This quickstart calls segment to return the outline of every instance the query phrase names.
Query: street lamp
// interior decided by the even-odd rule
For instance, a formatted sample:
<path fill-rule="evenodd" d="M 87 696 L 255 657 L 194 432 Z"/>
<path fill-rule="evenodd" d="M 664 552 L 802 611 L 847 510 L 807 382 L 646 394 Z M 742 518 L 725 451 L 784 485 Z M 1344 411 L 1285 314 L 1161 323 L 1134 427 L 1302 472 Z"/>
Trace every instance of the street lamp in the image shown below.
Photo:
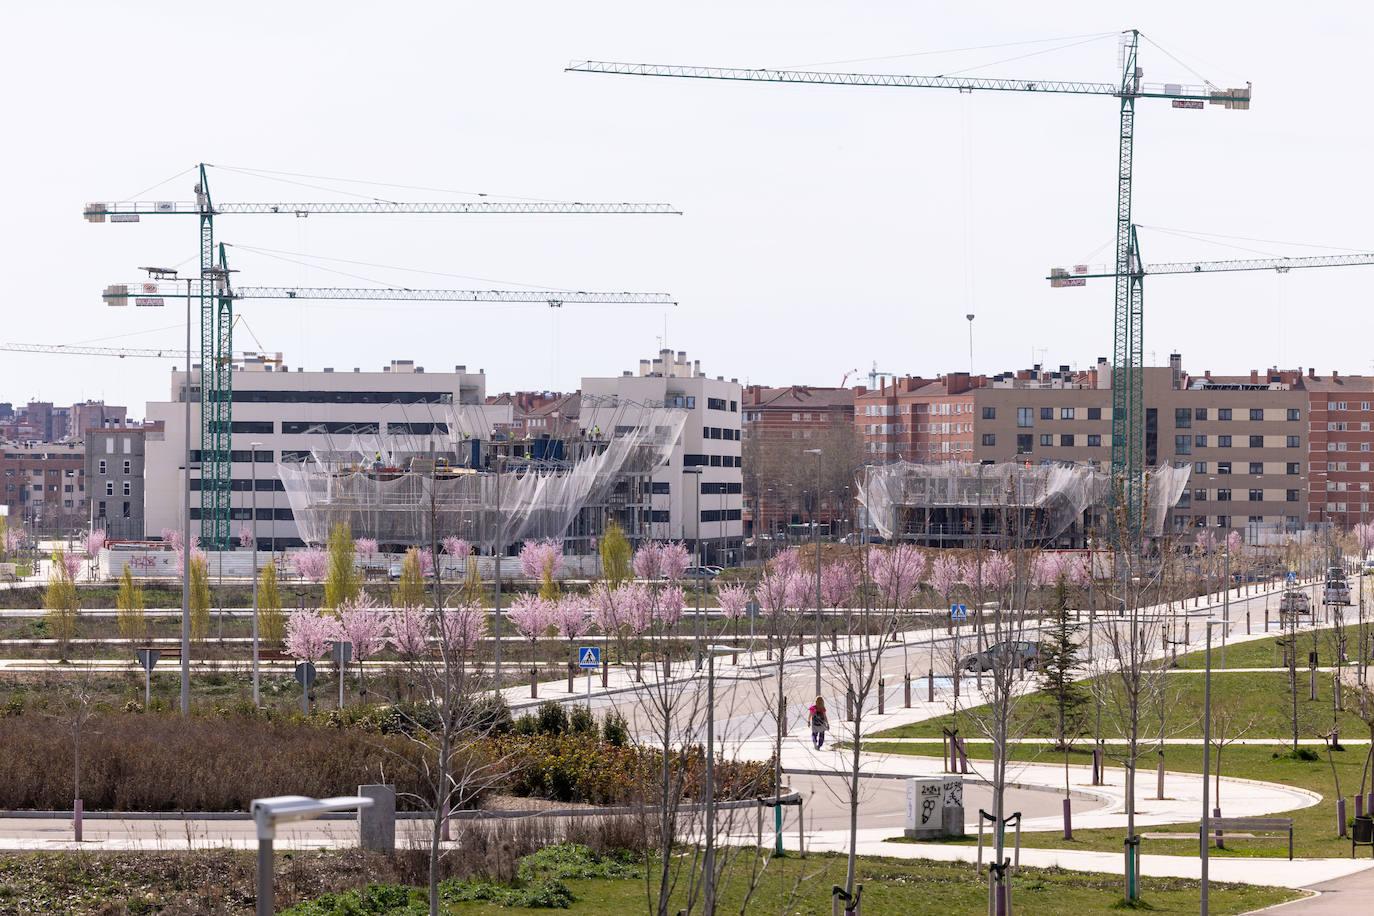
<path fill-rule="evenodd" d="M 359 796 L 316 799 L 303 796 L 281 796 L 252 800 L 250 812 L 256 824 L 258 844 L 256 912 L 257 916 L 271 916 L 274 910 L 273 865 L 273 844 L 277 826 L 286 823 L 314 820 L 327 813 L 366 808 L 374 803 L 373 799 Z"/>
<path fill-rule="evenodd" d="M 250 447 L 250 459 L 252 487 L 250 502 L 250 529 L 253 546 L 253 553 L 250 574 L 252 578 L 252 618 L 251 623 L 252 645 L 252 700 L 255 707 L 259 705 L 260 659 L 258 608 L 258 577 L 257 573 L 258 545 L 256 524 L 257 516 L 256 502 L 257 494 L 256 456 L 262 442 L 251 442 Z"/>
<path fill-rule="evenodd" d="M 1200 823 L 1200 850 L 1201 916 L 1209 916 L 1209 836 L 1210 798 L 1209 794 L 1210 744 L 1211 676 L 1212 626 L 1224 625 L 1224 621 L 1213 620 L 1206 621 L 1206 638 L 1204 692 L 1203 748 L 1204 754 L 1202 773 L 1202 813 Z"/>
<path fill-rule="evenodd" d="M 821 649 L 823 638 L 821 580 L 821 559 L 819 547 L 817 516 L 820 507 L 821 465 L 822 450 L 818 448 L 804 450 L 806 454 L 816 455 L 816 482 L 815 499 L 811 513 L 812 537 L 815 569 L 816 625 L 815 666 L 815 695 L 820 696 L 822 688 L 822 678 Z"/>
<path fill-rule="evenodd" d="M 735 651 L 735 647 L 723 645 L 706 646 L 708 674 L 707 734 L 706 765 L 704 783 L 705 805 L 705 846 L 703 858 L 704 892 L 704 913 L 716 912 L 715 861 L 715 828 L 714 739 L 715 698 L 714 691 L 714 660 L 717 655 L 730 654 Z"/>

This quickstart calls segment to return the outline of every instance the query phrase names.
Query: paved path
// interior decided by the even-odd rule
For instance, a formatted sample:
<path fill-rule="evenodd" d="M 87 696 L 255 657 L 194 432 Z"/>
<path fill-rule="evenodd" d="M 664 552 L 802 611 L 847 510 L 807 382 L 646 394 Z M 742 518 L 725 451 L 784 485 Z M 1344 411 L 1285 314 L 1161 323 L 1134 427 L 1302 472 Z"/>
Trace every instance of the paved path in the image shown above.
<path fill-rule="evenodd" d="M 1305 885 L 1307 889 L 1316 892 L 1316 896 L 1274 907 L 1264 911 L 1287 916 L 1349 916 L 1374 912 L 1374 871 L 1367 859 L 1364 871 L 1331 880 Z"/>

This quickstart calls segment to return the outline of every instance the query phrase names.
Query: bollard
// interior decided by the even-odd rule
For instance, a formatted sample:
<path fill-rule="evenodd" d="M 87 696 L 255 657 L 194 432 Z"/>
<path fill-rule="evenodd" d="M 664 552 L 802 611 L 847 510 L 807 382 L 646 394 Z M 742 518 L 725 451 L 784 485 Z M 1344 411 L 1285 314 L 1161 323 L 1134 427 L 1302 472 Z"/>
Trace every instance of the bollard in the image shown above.
<path fill-rule="evenodd" d="M 1070 797 L 1066 796 L 1062 801 L 1063 815 L 1063 838 L 1066 840 L 1073 840 L 1072 828 L 1071 801 Z"/>
<path fill-rule="evenodd" d="M 1165 796 L 1165 762 L 1163 754 L 1161 753 L 1158 760 L 1157 767 L 1157 800 L 1164 800 Z"/>
<path fill-rule="evenodd" d="M 880 677 L 878 681 L 878 715 L 883 715 L 885 712 L 885 678 Z"/>
<path fill-rule="evenodd" d="M 393 786 L 381 784 L 370 784 L 358 786 L 358 796 L 373 799 L 373 805 L 358 810 L 360 848 L 390 854 L 395 852 L 396 827 L 396 794 Z"/>
<path fill-rule="evenodd" d="M 1225 849 L 1223 833 L 1219 828 L 1216 832 L 1214 846 L 1218 849 Z M 1214 819 L 1219 819 L 1221 815 L 1219 806 L 1213 808 L 1213 813 L 1212 815 Z"/>
<path fill-rule="evenodd" d="M 1264 624 L 1264 632 L 1268 634 L 1270 627 L 1270 615 L 1268 606 L 1266 605 L 1265 611 Z"/>
<path fill-rule="evenodd" d="M 601 672 L 601 685 L 603 689 L 608 688 L 609 659 L 607 655 L 603 653 Z"/>
<path fill-rule="evenodd" d="M 933 669 L 928 669 L 927 682 L 927 703 L 934 703 L 934 701 Z"/>
<path fill-rule="evenodd" d="M 1184 625 L 1184 640 L 1185 644 L 1191 644 L 1190 633 L 1190 621 L 1185 618 Z"/>
<path fill-rule="evenodd" d="M 904 674 L 904 704 L 905 708 L 911 708 L 912 704 L 911 679 L 910 672 Z"/>
<path fill-rule="evenodd" d="M 1247 610 L 1245 615 L 1246 625 L 1246 635 L 1251 635 L 1251 615 L 1249 610 Z"/>
<path fill-rule="evenodd" d="M 570 695 L 574 693 L 574 679 L 577 668 L 570 662 L 568 666 L 567 683 L 567 691 Z"/>
<path fill-rule="evenodd" d="M 83 821 L 84 807 L 82 799 L 78 798 L 73 801 L 73 822 L 74 840 L 78 843 L 82 842 L 83 834 Z"/>
<path fill-rule="evenodd" d="M 1313 701 L 1317 700 L 1318 696 L 1317 691 L 1317 670 L 1314 666 L 1310 671 L 1309 699 Z"/>
<path fill-rule="evenodd" d="M 532 667 L 530 670 L 530 698 L 538 698 L 537 679 L 537 669 Z"/>
<path fill-rule="evenodd" d="M 1337 797 L 1337 809 L 1338 835 L 1341 839 L 1347 837 L 1347 829 L 1346 800 L 1344 796 Z"/>

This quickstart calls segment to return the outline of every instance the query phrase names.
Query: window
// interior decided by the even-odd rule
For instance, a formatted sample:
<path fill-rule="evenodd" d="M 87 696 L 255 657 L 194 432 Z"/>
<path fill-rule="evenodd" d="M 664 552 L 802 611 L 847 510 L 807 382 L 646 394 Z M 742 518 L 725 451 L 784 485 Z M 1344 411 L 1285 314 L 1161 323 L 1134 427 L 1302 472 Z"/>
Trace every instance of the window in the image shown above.
<path fill-rule="evenodd" d="M 1090 447 L 1101 447 L 1101 434 L 1087 434 L 1087 445 Z"/>
<path fill-rule="evenodd" d="M 103 475 L 107 474 L 107 464 L 106 460 L 102 459 L 98 461 L 98 474 Z"/>
<path fill-rule="evenodd" d="M 651 493 L 657 495 L 665 495 L 671 493 L 670 482 L 665 482 L 655 481 L 651 483 Z"/>
<path fill-rule="evenodd" d="M 1028 407 L 1019 407 L 1017 410 L 1017 426 L 1020 428 L 1031 428 L 1033 425 L 1033 409 Z"/>
<path fill-rule="evenodd" d="M 1175 453 L 1181 455 L 1191 454 L 1192 446 L 1192 436 L 1185 434 L 1175 435 Z"/>
<path fill-rule="evenodd" d="M 1188 408 L 1175 408 L 1175 422 L 1174 424 L 1176 428 L 1189 428 L 1192 424 L 1192 411 Z"/>
<path fill-rule="evenodd" d="M 1299 491 L 1296 489 L 1287 489 L 1285 492 L 1286 501 L 1291 502 L 1297 502 L 1299 499 Z"/>
<path fill-rule="evenodd" d="M 1331 409 L 1336 410 L 1343 411 L 1347 410 L 1347 402 L 1338 402 L 1331 403 Z"/>
<path fill-rule="evenodd" d="M 1300 408 L 1287 408 L 1287 421 L 1300 421 Z"/>
<path fill-rule="evenodd" d="M 1070 434 L 1060 434 L 1060 447 L 1074 447 L 1074 435 Z"/>
<path fill-rule="evenodd" d="M 113 481 L 107 481 L 105 485 L 105 496 L 114 496 L 114 485 Z M 41 487 L 35 487 L 35 489 L 41 490 Z"/>
<path fill-rule="evenodd" d="M 131 496 L 131 482 L 127 480 L 123 482 L 122 491 L 122 496 Z"/>
<path fill-rule="evenodd" d="M 1194 462 L 1193 472 L 1197 474 L 1207 474 L 1207 462 L 1204 461 Z M 1217 468 L 1220 468 L 1220 463 Z"/>
<path fill-rule="evenodd" d="M 1216 500 L 1220 502 L 1231 501 L 1231 490 L 1228 488 L 1218 488 L 1216 496 Z"/>
<path fill-rule="evenodd" d="M 1199 448 L 1206 448 L 1208 443 L 1208 438 L 1206 434 L 1196 434 L 1194 437 L 1194 445 Z"/>
<path fill-rule="evenodd" d="M 1296 475 L 1300 474 L 1300 462 L 1286 462 L 1286 469 L 1285 473 L 1288 475 Z"/>
<path fill-rule="evenodd" d="M 981 418 L 985 420 L 992 420 L 996 418 L 996 408 L 991 406 L 983 406 L 981 412 Z"/>
<path fill-rule="evenodd" d="M 123 462 L 123 474 L 127 475 L 131 474 L 132 470 L 132 461 L 126 458 Z"/>
<path fill-rule="evenodd" d="M 1249 447 L 1252 448 L 1264 448 L 1264 435 L 1251 435 L 1248 437 Z"/>
<path fill-rule="evenodd" d="M 1228 475 L 1232 473 L 1232 463 L 1228 461 L 1226 462 L 1218 462 L 1217 467 L 1217 475 Z"/>
<path fill-rule="evenodd" d="M 1187 508 L 1191 506 L 1191 493 L 1185 489 L 1180 496 L 1177 505 L 1180 508 Z"/>
<path fill-rule="evenodd" d="M 1043 447 L 1049 447 L 1053 446 L 1053 434 L 1040 434 L 1039 444 Z"/>
<path fill-rule="evenodd" d="M 1249 473 L 1252 475 L 1259 475 L 1264 473 L 1264 469 L 1263 462 L 1249 462 Z"/>
<path fill-rule="evenodd" d="M 1031 453 L 1033 449 L 1031 434 L 1018 434 L 1016 448 L 1017 454 L 1027 454 Z"/>
<path fill-rule="evenodd" d="M 1054 416 L 1053 407 L 1041 407 L 1039 412 L 1041 420 L 1052 420 Z"/>
<path fill-rule="evenodd" d="M 282 434 L 335 434 L 378 435 L 380 430 L 380 424 L 376 422 L 356 421 L 282 421 Z"/>
<path fill-rule="evenodd" d="M 1208 409 L 1204 407 L 1194 409 L 1194 419 L 1201 421 L 1204 421 L 1208 419 Z"/>
<path fill-rule="evenodd" d="M 712 410 L 727 411 L 727 399 L 707 397 L 707 407 Z"/>
<path fill-rule="evenodd" d="M 996 445 L 996 434 L 986 433 L 982 435 L 982 445 L 986 447 L 992 447 Z"/>
<path fill-rule="evenodd" d="M 738 403 L 732 399 L 729 403 L 729 408 L 730 412 L 738 412 Z"/>
<path fill-rule="evenodd" d="M 109 437 L 105 438 L 106 454 L 114 454 L 115 450 L 113 437 Z"/>
<path fill-rule="evenodd" d="M 1223 421 L 1230 421 L 1232 418 L 1232 408 L 1218 408 L 1218 420 Z"/>
<path fill-rule="evenodd" d="M 1232 444 L 1232 436 L 1228 435 L 1218 435 L 1217 447 L 1222 448 L 1229 448 Z"/>
<path fill-rule="evenodd" d="M 1089 407 L 1087 410 L 1087 420 L 1101 420 L 1101 407 Z"/>
<path fill-rule="evenodd" d="M 1296 448 L 1300 447 L 1300 437 L 1295 435 L 1286 436 L 1286 447 L 1291 448 Z"/>
<path fill-rule="evenodd" d="M 400 422 L 392 421 L 387 423 L 388 434 L 431 435 L 448 433 L 448 424 L 443 422 Z"/>
<path fill-rule="evenodd" d="M 1226 515 L 1219 515 L 1217 518 L 1217 528 L 1230 528 L 1230 516 Z"/>
<path fill-rule="evenodd" d="M 97 504 L 98 511 L 98 515 L 101 519 L 106 517 L 106 503 L 103 501 L 99 501 Z"/>
<path fill-rule="evenodd" d="M 1075 416 L 1075 409 L 1072 407 L 1064 407 L 1060 409 L 1060 420 L 1072 420 Z"/>
<path fill-rule="evenodd" d="M 1261 489 L 1249 489 L 1249 501 L 1255 502 L 1256 501 L 1264 501 L 1264 491 Z"/>
<path fill-rule="evenodd" d="M 1195 502 L 1203 502 L 1207 501 L 1207 490 L 1203 488 L 1194 489 L 1193 498 Z"/>
<path fill-rule="evenodd" d="M 1264 412 L 1263 408 L 1251 408 L 1249 411 L 1249 419 L 1252 421 L 1264 421 Z"/>
<path fill-rule="evenodd" d="M 125 500 L 122 504 L 122 518 L 127 519 L 131 518 L 131 503 Z"/>

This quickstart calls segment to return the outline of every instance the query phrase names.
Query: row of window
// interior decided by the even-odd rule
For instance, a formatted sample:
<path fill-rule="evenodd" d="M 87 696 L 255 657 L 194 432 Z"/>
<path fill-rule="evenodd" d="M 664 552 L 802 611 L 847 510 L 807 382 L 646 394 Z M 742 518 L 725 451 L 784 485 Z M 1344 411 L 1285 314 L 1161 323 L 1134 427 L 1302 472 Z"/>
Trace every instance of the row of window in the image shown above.
<path fill-rule="evenodd" d="M 1209 516 L 1198 516 L 1194 517 L 1175 515 L 1173 525 L 1176 530 L 1183 530 L 1189 527 L 1208 527 Z M 1215 519 L 1215 528 L 1232 528 L 1232 515 L 1217 515 Z M 1301 524 L 1298 516 L 1284 516 L 1284 524 L 1290 530 L 1297 530 Z M 1247 524 L 1260 525 L 1264 524 L 1264 516 L 1260 515 L 1247 516 Z"/>
<path fill-rule="evenodd" d="M 281 480 L 277 478 L 260 478 L 255 481 L 251 479 L 231 479 L 230 484 L 230 490 L 237 492 L 252 492 L 255 488 L 253 483 L 256 483 L 256 492 L 284 492 L 284 486 Z M 199 491 L 201 487 L 201 479 L 193 478 L 191 482 L 191 491 Z"/>
<path fill-rule="evenodd" d="M 256 521 L 270 521 L 274 520 L 281 521 L 293 521 L 294 517 L 290 508 L 258 508 L 256 515 Z M 253 515 L 251 507 L 231 507 L 230 512 L 230 518 L 234 520 L 251 520 Z M 201 516 L 201 510 L 197 507 L 191 507 L 189 517 L 193 520 L 199 520 Z"/>
<path fill-rule="evenodd" d="M 1351 446 L 1358 444 L 1360 452 L 1370 452 L 1372 443 L 1366 442 L 1356 443 L 1338 442 L 1327 442 L 1327 452 L 1342 452 L 1355 450 Z"/>
<path fill-rule="evenodd" d="M 742 494 L 742 484 L 737 482 L 702 482 L 700 488 L 701 495 L 719 495 Z"/>
<path fill-rule="evenodd" d="M 408 404 L 452 404 L 453 392 L 327 391 L 297 391 L 241 390 L 235 389 L 232 393 L 232 402 L 237 403 L 338 404 L 372 404 L 385 405 Z"/>
<path fill-rule="evenodd" d="M 1034 450 L 1034 434 L 1017 434 L 1017 454 L 1028 454 Z M 1076 443 L 1076 436 L 1072 434 L 1059 434 L 1057 443 L 1059 447 L 1074 447 Z M 1103 446 L 1101 434 L 1084 434 L 1083 438 L 1087 447 L 1099 447 Z M 1055 447 L 1057 442 L 1054 434 L 1039 434 L 1039 447 Z M 996 434 L 982 434 L 982 446 L 989 447 L 996 445 Z"/>
<path fill-rule="evenodd" d="M 707 397 L 707 404 L 708 409 L 723 411 L 727 411 L 727 403 L 726 399 Z M 738 403 L 731 399 L 728 403 L 728 411 L 733 412 L 738 412 Z"/>
<path fill-rule="evenodd" d="M 1187 428 L 1191 426 L 1193 420 L 1206 421 L 1209 417 L 1209 408 L 1188 408 L 1175 408 L 1175 428 Z M 1265 421 L 1265 408 L 1248 408 L 1248 417 L 1250 421 Z M 1232 408 L 1220 408 L 1216 410 L 1217 421 L 1232 421 L 1234 416 Z M 1301 408 L 1286 408 L 1286 421 L 1295 422 L 1301 420 Z"/>
<path fill-rule="evenodd" d="M 742 467 L 742 461 L 740 456 L 720 455 L 684 454 L 683 461 L 683 467 Z"/>
<path fill-rule="evenodd" d="M 1210 447 L 1208 436 L 1204 434 L 1195 435 L 1181 434 L 1175 436 L 1175 454 L 1182 455 L 1191 454 L 1193 447 L 1202 448 Z M 1248 448 L 1266 448 L 1265 435 L 1251 435 L 1247 437 Z M 1217 435 L 1215 444 L 1216 448 L 1233 448 L 1233 437 L 1229 435 Z M 1287 435 L 1285 439 L 1285 448 L 1299 448 L 1302 442 L 1299 435 Z"/>
<path fill-rule="evenodd" d="M 712 427 L 703 427 L 703 438 L 721 440 L 740 441 L 740 430 L 736 429 Z"/>
<path fill-rule="evenodd" d="M 98 474 L 102 476 L 107 475 L 107 461 L 103 459 L 97 461 Z M 123 468 L 122 473 L 129 476 L 132 472 L 132 462 L 129 458 L 123 461 Z"/>
<path fill-rule="evenodd" d="M 742 519 L 742 513 L 740 509 L 729 509 L 725 510 L 705 510 L 700 513 L 702 522 L 738 521 Z"/>
<path fill-rule="evenodd" d="M 1228 488 L 1218 488 L 1215 492 L 1214 501 L 1221 502 L 1233 501 L 1232 490 Z M 1256 502 L 1265 501 L 1266 497 L 1263 489 L 1253 488 L 1248 490 L 1248 501 Z M 1192 501 L 1199 502 L 1208 501 L 1208 489 L 1199 488 L 1192 491 L 1191 496 Z M 1285 502 L 1298 502 L 1300 498 L 1300 491 L 1296 489 L 1286 489 L 1285 494 Z M 1186 490 L 1180 499 L 1179 505 L 1186 507 L 1189 494 Z"/>
<path fill-rule="evenodd" d="M 1219 475 L 1229 475 L 1233 473 L 1233 463 L 1229 461 L 1216 462 L 1215 473 Z M 1259 475 L 1265 473 L 1263 462 L 1248 462 L 1248 473 L 1252 475 Z M 1301 467 L 1300 462 L 1286 462 L 1284 473 L 1288 475 L 1297 475 L 1301 473 Z M 1201 474 L 1207 474 L 1209 465 L 1207 461 L 1194 462 L 1194 473 Z"/>

